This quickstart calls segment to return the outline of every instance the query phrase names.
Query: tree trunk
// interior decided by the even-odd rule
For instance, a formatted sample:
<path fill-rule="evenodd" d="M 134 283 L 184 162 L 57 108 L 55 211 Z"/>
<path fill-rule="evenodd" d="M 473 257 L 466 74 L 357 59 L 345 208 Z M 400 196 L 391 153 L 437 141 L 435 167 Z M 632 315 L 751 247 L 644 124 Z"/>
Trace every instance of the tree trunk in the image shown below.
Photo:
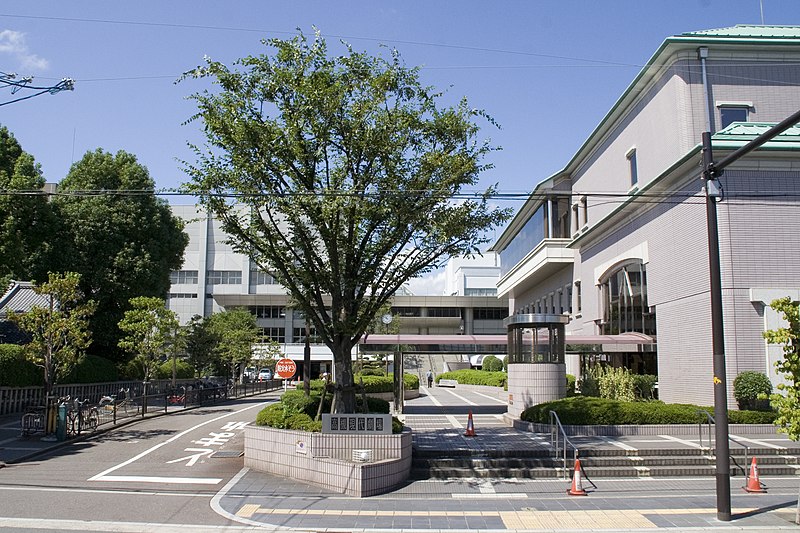
<path fill-rule="evenodd" d="M 356 413 L 356 397 L 354 383 L 354 377 L 352 367 L 352 357 L 351 353 L 352 347 L 349 342 L 339 340 L 332 349 L 335 368 L 335 389 L 337 393 L 334 397 L 335 398 L 334 409 L 334 413 Z"/>

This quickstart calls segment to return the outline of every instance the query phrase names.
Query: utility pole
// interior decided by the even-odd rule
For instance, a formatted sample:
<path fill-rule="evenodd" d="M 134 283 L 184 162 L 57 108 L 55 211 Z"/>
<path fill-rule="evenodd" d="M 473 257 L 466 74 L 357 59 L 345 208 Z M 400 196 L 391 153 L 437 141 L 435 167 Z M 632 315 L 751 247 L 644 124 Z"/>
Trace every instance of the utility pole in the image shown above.
<path fill-rule="evenodd" d="M 716 204 L 722 197 L 722 189 L 718 180 L 722 175 L 726 167 L 791 127 L 800 122 L 800 110 L 730 154 L 717 163 L 714 162 L 710 132 L 703 132 L 702 137 L 703 167 L 702 177 L 706 194 L 707 226 L 708 235 L 712 333 L 714 400 L 716 467 L 717 518 L 721 521 L 731 521 L 730 478 L 729 435 L 727 399 L 727 388 L 723 320 L 720 254 Z"/>

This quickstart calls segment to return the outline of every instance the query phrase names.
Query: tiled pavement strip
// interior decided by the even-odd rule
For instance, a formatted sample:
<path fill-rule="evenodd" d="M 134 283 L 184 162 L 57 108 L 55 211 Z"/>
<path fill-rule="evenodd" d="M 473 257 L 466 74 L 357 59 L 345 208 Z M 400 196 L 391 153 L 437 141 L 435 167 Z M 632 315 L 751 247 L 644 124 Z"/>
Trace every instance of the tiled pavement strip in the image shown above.
<path fill-rule="evenodd" d="M 244 523 L 282 529 L 289 528 L 304 531 L 448 531 L 643 531 L 656 529 L 721 531 L 726 529 L 758 531 L 800 530 L 793 522 L 800 478 L 792 476 L 761 479 L 769 488 L 768 494 L 747 494 L 741 489 L 743 477 L 732 477 L 731 488 L 733 519 L 730 523 L 717 520 L 714 478 L 681 478 L 597 479 L 595 488 L 583 483 L 590 495 L 583 497 L 567 496 L 570 479 L 456 479 L 412 481 L 391 493 L 369 498 L 350 498 L 315 487 L 257 472 L 243 471 L 240 478 L 231 483 L 220 501 L 221 506 L 231 517 Z M 518 431 L 507 426 L 500 414 L 504 411 L 501 403 L 462 391 L 432 389 L 429 393 L 407 403 L 405 421 L 414 431 L 414 444 L 417 449 L 472 450 L 550 448 L 549 436 Z M 624 438 L 581 438 L 581 443 L 626 448 L 697 446 L 698 437 L 649 436 Z M 472 410 L 477 437 L 463 437 L 467 410 Z M 768 445 L 777 446 L 788 441 L 781 435 L 753 437 Z"/>

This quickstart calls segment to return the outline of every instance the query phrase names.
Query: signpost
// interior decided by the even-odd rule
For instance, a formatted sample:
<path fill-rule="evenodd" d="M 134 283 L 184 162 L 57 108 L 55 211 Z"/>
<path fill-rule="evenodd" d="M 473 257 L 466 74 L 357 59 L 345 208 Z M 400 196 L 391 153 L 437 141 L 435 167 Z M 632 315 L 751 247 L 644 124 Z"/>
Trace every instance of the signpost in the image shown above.
<path fill-rule="evenodd" d="M 287 387 L 287 380 L 295 376 L 297 368 L 295 363 L 292 359 L 284 358 L 279 360 L 276 364 L 275 369 L 275 375 L 279 378 L 284 380 L 284 389 L 288 388 Z"/>

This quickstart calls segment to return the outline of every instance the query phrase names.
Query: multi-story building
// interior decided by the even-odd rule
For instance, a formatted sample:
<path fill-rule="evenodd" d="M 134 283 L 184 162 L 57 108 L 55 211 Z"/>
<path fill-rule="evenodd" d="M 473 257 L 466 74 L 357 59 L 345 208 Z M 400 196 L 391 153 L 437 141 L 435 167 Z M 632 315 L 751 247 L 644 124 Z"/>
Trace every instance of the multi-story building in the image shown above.
<path fill-rule="evenodd" d="M 541 313 L 570 316 L 566 326 L 567 368 L 576 371 L 593 359 L 658 375 L 660 398 L 668 402 L 713 403 L 710 282 L 705 197 L 701 177 L 701 134 L 709 130 L 717 160 L 800 109 L 800 27 L 738 26 L 730 28 L 691 32 L 667 38 L 563 169 L 540 182 L 492 248 L 502 258 L 498 294 L 509 299 L 509 314 Z M 722 277 L 727 383 L 747 369 L 767 373 L 777 382 L 773 364 L 781 349 L 767 346 L 761 334 L 778 322 L 769 305 L 775 296 L 800 296 L 800 128 L 795 127 L 728 167 L 720 181 L 723 193 L 717 204 Z M 570 346 L 570 335 L 613 335 L 632 332 L 653 336 L 653 344 L 618 346 Z"/>
<path fill-rule="evenodd" d="M 302 312 L 291 309 L 288 293 L 269 273 L 261 271 L 244 255 L 235 252 L 225 241 L 227 237 L 217 220 L 194 205 L 175 205 L 172 212 L 186 223 L 185 229 L 190 239 L 186 250 L 182 270 L 171 273 L 171 287 L 167 302 L 168 308 L 178 313 L 181 324 L 186 324 L 194 315 L 207 316 L 225 309 L 246 308 L 256 316 L 258 325 L 265 336 L 281 344 L 287 357 L 302 363 L 306 332 L 306 324 Z M 476 259 L 477 264 L 470 266 L 471 260 L 453 260 L 457 267 L 448 266 L 447 270 L 457 274 L 459 282 L 452 282 L 445 275 L 445 285 L 461 287 L 454 295 L 413 295 L 406 291 L 395 296 L 392 302 L 393 326 L 386 331 L 418 335 L 501 334 L 505 331 L 502 321 L 507 314 L 508 302 L 495 296 L 498 273 L 492 253 L 491 260 Z M 331 370 L 332 353 L 320 342 L 313 326 L 308 329 L 312 353 L 312 377 Z M 468 294 L 470 290 L 481 291 L 473 295 Z"/>

